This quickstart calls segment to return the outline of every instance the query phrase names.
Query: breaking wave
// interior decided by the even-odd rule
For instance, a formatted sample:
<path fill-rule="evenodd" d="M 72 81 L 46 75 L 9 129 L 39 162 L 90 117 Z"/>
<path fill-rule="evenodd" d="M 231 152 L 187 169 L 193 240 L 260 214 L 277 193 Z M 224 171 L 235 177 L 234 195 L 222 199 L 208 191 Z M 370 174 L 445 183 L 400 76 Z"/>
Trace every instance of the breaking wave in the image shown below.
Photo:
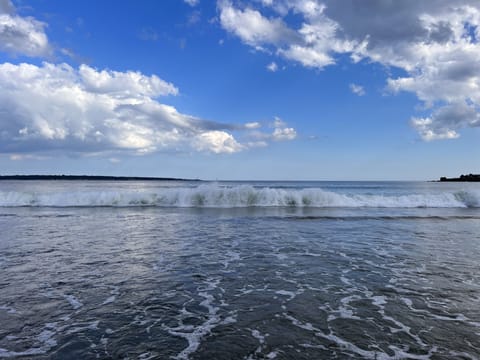
<path fill-rule="evenodd" d="M 430 194 L 388 195 L 343 194 L 323 190 L 319 188 L 292 189 L 265 187 L 259 188 L 248 185 L 234 186 L 222 186 L 215 184 L 208 184 L 195 187 L 181 187 L 150 189 L 146 191 L 140 190 L 111 190 L 99 191 L 88 190 L 47 192 L 9 191 L 0 191 L 0 207 L 119 207 L 142 206 L 167 207 L 195 207 L 218 208 L 255 207 L 306 207 L 319 208 L 336 207 L 355 208 L 359 207 L 372 208 L 455 208 L 480 207 L 480 192 L 471 191 L 449 192 Z"/>

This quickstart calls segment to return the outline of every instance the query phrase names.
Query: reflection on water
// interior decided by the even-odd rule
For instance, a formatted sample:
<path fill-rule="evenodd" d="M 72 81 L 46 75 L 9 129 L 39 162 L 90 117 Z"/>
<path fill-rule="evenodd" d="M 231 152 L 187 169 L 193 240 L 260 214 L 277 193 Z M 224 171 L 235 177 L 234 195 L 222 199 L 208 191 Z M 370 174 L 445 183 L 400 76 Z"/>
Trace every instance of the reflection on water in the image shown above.
<path fill-rule="evenodd" d="M 207 359 L 237 359 L 401 358 L 424 359 L 477 358 L 480 345 L 480 274 L 477 267 L 480 254 L 480 231 L 479 212 L 475 209 L 284 209 L 78 208 L 4 208 L 0 217 L 0 357 L 72 358 Z"/>

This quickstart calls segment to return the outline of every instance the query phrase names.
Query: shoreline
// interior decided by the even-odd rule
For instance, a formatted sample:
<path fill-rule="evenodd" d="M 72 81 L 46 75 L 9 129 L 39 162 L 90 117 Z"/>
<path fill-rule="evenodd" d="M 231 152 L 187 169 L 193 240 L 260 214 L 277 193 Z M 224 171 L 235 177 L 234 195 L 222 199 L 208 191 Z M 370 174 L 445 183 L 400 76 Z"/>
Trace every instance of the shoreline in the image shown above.
<path fill-rule="evenodd" d="M 78 180 L 101 181 L 202 181 L 199 179 L 185 179 L 181 178 L 159 177 L 148 177 L 126 176 L 110 176 L 88 175 L 0 175 L 0 180 L 57 180 L 75 181 Z"/>
<path fill-rule="evenodd" d="M 480 182 L 480 174 L 473 174 L 463 175 L 463 174 L 459 176 L 461 177 L 453 178 L 442 177 L 437 181 L 442 182 Z"/>

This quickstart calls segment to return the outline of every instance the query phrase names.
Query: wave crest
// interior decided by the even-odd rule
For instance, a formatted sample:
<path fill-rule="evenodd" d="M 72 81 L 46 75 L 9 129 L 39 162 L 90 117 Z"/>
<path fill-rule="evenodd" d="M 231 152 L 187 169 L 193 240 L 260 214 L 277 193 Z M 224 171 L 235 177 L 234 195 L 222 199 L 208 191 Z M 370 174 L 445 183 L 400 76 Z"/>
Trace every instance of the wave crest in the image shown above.
<path fill-rule="evenodd" d="M 318 188 L 296 189 L 273 188 L 267 187 L 257 188 L 249 185 L 233 186 L 222 186 L 214 184 L 208 184 L 195 187 L 160 188 L 146 191 L 118 190 L 93 191 L 88 190 L 53 192 L 28 192 L 6 191 L 0 192 L 0 207 L 97 207 L 101 206 L 112 207 L 146 206 L 167 207 L 196 207 L 219 208 L 252 207 L 315 207 L 319 208 L 334 207 L 356 208 L 358 207 L 375 208 L 441 208 L 480 207 L 480 194 L 475 192 L 447 192 L 435 194 L 414 194 L 393 196 L 379 195 L 350 195 L 327 191 Z"/>

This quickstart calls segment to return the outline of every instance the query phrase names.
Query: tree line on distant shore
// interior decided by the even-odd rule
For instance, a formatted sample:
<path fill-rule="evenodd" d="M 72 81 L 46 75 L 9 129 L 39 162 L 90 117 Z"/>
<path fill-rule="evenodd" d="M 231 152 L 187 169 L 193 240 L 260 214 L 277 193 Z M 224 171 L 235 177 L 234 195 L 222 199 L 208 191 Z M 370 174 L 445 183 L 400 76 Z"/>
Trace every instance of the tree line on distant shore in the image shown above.
<path fill-rule="evenodd" d="M 440 180 L 441 182 L 450 181 L 463 181 L 468 182 L 466 181 L 475 182 L 480 182 L 480 174 L 472 174 L 464 175 L 462 174 L 461 176 L 457 178 L 453 178 L 441 177 Z"/>
<path fill-rule="evenodd" d="M 101 180 L 110 181 L 200 181 L 197 179 L 182 179 L 178 178 L 156 177 L 141 177 L 119 176 L 108 176 L 86 175 L 0 175 L 0 180 L 88 180 L 103 181 Z"/>

